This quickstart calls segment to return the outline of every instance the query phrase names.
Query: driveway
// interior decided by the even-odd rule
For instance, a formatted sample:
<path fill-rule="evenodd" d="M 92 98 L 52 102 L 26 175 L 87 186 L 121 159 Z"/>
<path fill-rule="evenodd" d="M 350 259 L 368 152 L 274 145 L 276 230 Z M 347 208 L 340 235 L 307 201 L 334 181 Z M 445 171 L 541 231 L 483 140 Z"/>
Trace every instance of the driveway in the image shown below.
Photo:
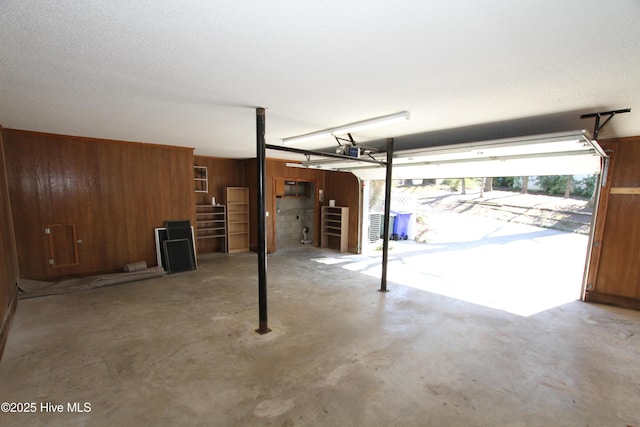
<path fill-rule="evenodd" d="M 432 211 L 427 216 L 429 231 L 426 244 L 409 241 L 392 241 L 389 253 L 388 276 L 388 288 L 393 292 L 396 283 L 524 316 L 528 316 L 580 298 L 580 294 L 589 236 L 517 223 L 512 223 L 470 214 Z M 381 251 L 370 245 L 361 256 L 351 256 L 349 262 L 343 263 L 343 267 L 377 277 L 381 275 Z"/>

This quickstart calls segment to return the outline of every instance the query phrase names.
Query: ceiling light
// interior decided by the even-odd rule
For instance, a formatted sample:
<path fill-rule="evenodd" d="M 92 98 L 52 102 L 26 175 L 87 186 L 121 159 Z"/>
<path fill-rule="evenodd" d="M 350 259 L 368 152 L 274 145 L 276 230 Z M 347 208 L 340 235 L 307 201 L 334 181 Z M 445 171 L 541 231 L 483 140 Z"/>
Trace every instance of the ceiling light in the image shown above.
<path fill-rule="evenodd" d="M 302 169 L 309 167 L 300 163 L 287 162 L 286 161 L 285 166 L 289 167 L 300 168 L 304 168 Z"/>
<path fill-rule="evenodd" d="M 340 135 L 388 125 L 404 121 L 410 119 L 410 113 L 406 111 L 401 112 L 385 116 L 369 119 L 341 126 L 327 129 L 307 134 L 282 139 L 284 144 L 290 144 L 303 142 L 317 139 L 332 135 Z"/>

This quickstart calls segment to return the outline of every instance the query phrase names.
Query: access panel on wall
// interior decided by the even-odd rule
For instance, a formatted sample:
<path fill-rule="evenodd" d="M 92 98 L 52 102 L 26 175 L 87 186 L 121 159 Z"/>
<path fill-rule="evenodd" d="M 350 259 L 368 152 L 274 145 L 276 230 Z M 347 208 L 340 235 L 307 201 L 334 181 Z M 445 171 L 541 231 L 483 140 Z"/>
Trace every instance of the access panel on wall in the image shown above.
<path fill-rule="evenodd" d="M 47 236 L 49 259 L 48 260 L 49 265 L 54 268 L 76 266 L 79 264 L 78 255 L 78 244 L 75 224 L 47 224 L 45 228 L 45 233 Z"/>

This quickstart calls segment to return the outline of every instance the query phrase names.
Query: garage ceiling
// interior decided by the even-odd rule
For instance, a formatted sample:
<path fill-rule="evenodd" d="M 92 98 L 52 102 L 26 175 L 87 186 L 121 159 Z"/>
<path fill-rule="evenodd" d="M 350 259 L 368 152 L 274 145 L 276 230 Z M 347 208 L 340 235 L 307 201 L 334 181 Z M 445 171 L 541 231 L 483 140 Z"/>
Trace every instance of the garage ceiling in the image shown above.
<path fill-rule="evenodd" d="M 150 0 L 70 1 L 3 0 L 0 4 L 0 124 L 7 128 L 194 147 L 196 154 L 233 158 L 255 157 L 255 106 L 267 107 L 267 143 L 278 145 L 283 138 L 405 110 L 412 112 L 409 122 L 354 134 L 355 140 L 374 144 L 395 136 L 397 150 L 461 143 L 594 127 L 592 120 L 580 120 L 579 114 L 633 107 L 640 96 L 640 3 L 636 0 L 581 0 L 509 2 L 502 0 L 461 0 L 448 2 L 427 0 L 273 1 Z M 640 135 L 640 122 L 633 111 L 615 118 L 600 137 Z M 328 137 L 303 146 L 309 149 L 327 149 L 336 143 Z M 272 150 L 270 157 L 293 157 Z"/>

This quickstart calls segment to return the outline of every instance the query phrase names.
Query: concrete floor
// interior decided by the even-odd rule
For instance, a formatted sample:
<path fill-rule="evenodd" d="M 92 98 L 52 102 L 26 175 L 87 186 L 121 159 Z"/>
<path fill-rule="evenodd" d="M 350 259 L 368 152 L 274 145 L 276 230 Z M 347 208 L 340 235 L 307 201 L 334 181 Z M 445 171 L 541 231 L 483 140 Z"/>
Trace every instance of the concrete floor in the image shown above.
<path fill-rule="evenodd" d="M 257 259 L 255 254 L 215 254 L 202 260 L 197 271 L 89 291 L 20 301 L 0 370 L 0 402 L 35 402 L 36 413 L 0 413 L 0 424 L 26 426 L 58 425 L 81 426 L 143 425 L 240 426 L 640 426 L 640 312 L 574 301 L 527 317 L 390 282 L 391 293 L 378 293 L 379 279 L 332 262 L 344 255 L 303 246 L 269 255 L 269 325 L 274 331 L 261 337 L 253 331 L 258 325 L 257 302 Z M 90 403 L 90 412 L 68 413 L 68 402 Z M 43 412 L 41 403 L 64 404 L 64 413 Z"/>

